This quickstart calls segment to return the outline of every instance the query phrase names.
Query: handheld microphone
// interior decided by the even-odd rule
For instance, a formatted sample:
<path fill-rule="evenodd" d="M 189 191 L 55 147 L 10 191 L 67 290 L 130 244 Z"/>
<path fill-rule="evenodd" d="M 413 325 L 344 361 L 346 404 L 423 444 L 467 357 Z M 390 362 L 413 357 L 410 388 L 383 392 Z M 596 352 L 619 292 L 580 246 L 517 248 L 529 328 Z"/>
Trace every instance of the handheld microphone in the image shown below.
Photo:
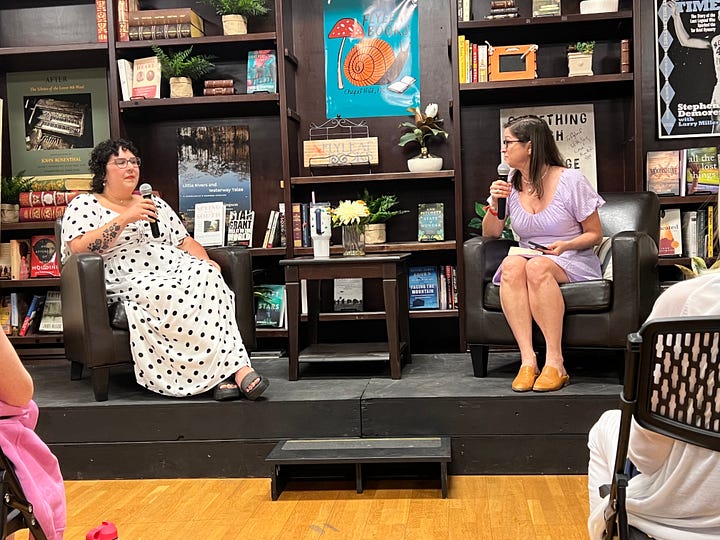
<path fill-rule="evenodd" d="M 151 185 L 147 183 L 143 183 L 139 188 L 140 193 L 143 198 L 147 199 L 151 199 L 152 189 Z M 150 222 L 150 226 L 153 238 L 159 238 L 160 234 L 157 220 Z"/>
<path fill-rule="evenodd" d="M 501 161 L 497 168 L 498 179 L 503 181 L 508 182 L 508 178 L 510 171 L 510 167 L 505 161 Z M 506 198 L 499 198 L 498 201 L 498 212 L 497 217 L 501 220 L 505 220 L 506 212 Z"/>

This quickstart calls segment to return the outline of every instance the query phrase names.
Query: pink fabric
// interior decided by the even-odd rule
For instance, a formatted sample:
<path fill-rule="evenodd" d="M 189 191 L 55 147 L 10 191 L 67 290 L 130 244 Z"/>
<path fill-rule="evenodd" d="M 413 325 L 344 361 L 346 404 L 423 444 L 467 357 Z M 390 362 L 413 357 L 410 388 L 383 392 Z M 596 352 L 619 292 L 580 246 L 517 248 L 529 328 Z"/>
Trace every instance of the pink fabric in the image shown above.
<path fill-rule="evenodd" d="M 64 486 L 57 459 L 34 431 L 38 417 L 38 406 L 31 400 L 27 407 L 15 407 L 0 401 L 0 417 L 9 417 L 0 420 L 0 446 L 4 454 L 14 465 L 15 471 L 27 499 L 33 506 L 36 517 L 49 540 L 61 540 L 66 526 L 66 506 Z"/>

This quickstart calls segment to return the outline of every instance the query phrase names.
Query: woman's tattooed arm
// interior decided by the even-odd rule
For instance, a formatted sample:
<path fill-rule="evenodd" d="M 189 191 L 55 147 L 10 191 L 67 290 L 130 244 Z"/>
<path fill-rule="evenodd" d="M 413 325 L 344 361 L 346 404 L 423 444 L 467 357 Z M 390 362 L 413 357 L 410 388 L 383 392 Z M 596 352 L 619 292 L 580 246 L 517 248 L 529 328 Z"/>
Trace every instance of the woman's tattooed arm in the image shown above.
<path fill-rule="evenodd" d="M 102 253 L 115 241 L 121 230 L 119 223 L 111 222 L 107 228 L 102 233 L 102 237 L 95 240 L 88 244 L 88 249 L 93 252 Z"/>

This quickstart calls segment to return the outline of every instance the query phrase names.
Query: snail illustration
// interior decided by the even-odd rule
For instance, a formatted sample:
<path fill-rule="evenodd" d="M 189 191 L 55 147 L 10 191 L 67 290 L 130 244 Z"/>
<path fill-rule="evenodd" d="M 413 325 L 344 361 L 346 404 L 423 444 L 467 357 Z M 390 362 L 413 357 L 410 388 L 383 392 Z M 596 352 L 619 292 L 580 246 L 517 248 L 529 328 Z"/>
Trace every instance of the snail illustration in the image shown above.
<path fill-rule="evenodd" d="M 400 74 L 409 55 L 409 48 L 402 51 L 396 56 L 391 46 L 384 40 L 376 38 L 362 40 L 352 48 L 345 59 L 343 71 L 346 78 L 356 86 L 367 86 L 379 84 L 387 84 L 395 80 Z"/>

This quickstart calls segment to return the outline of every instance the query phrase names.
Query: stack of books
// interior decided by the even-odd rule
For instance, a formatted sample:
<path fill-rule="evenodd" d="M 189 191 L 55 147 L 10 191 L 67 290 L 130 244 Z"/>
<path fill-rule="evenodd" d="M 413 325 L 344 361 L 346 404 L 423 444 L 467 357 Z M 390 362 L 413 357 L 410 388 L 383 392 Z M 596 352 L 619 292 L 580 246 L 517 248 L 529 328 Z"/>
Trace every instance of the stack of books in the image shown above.
<path fill-rule="evenodd" d="M 561 0 L 533 0 L 532 5 L 532 13 L 533 17 L 556 16 L 561 15 Z"/>
<path fill-rule="evenodd" d="M 492 0 L 490 3 L 491 9 L 490 14 L 485 17 L 485 19 L 491 19 L 514 18 L 519 16 L 519 10 L 516 4 L 515 0 Z"/>
<path fill-rule="evenodd" d="M 233 79 L 215 79 L 213 80 L 204 80 L 204 86 L 203 95 L 234 95 L 234 83 Z"/>
<path fill-rule="evenodd" d="M 181 38 L 200 37 L 205 36 L 205 22 L 192 8 L 174 8 L 166 9 L 131 11 L 129 15 L 129 40 L 151 40 Z"/>

